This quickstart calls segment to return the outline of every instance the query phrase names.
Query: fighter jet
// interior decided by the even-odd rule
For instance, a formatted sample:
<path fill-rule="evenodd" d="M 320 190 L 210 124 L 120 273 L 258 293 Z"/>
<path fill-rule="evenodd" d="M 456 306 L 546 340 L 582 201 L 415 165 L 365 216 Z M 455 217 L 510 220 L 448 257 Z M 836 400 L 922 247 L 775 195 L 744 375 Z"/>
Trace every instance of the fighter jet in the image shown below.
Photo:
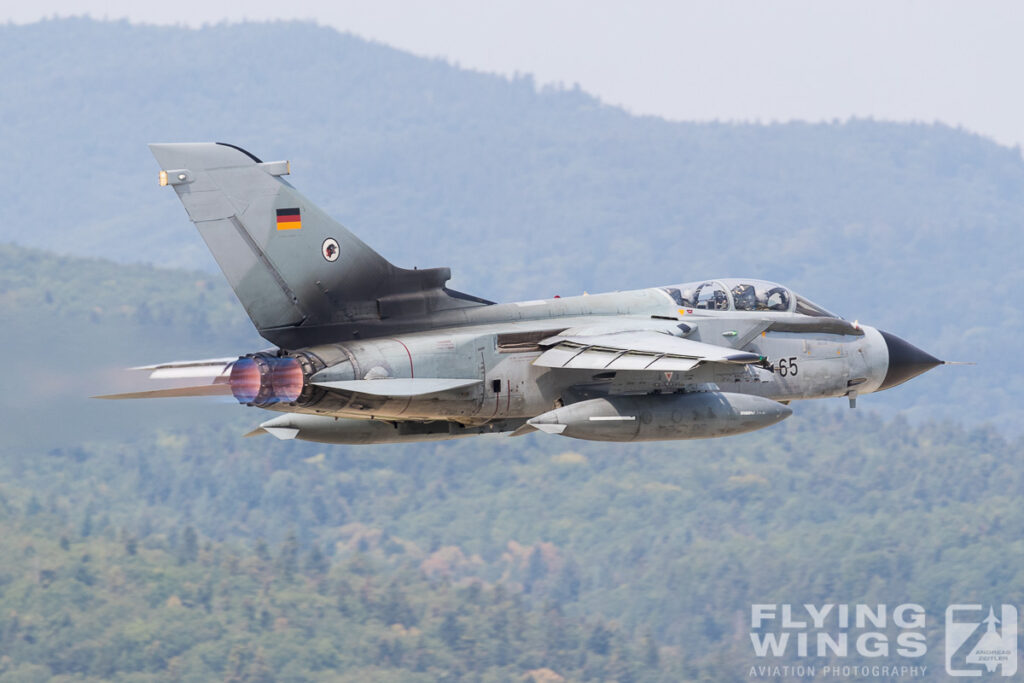
<path fill-rule="evenodd" d="M 274 347 L 236 357 L 164 363 L 142 367 L 157 384 L 150 390 L 102 398 L 224 396 L 277 414 L 249 434 L 336 444 L 365 444 L 440 440 L 492 433 L 520 435 L 535 431 L 588 440 L 620 442 L 706 438 L 737 434 L 768 427 L 790 416 L 792 400 L 844 397 L 853 405 L 857 396 L 892 388 L 944 362 L 894 335 L 839 317 L 785 286 L 756 279 L 714 279 L 628 291 L 498 304 L 448 288 L 449 268 L 405 269 L 393 265 L 313 204 L 283 178 L 291 172 L 287 161 L 265 162 L 237 146 L 223 143 L 150 144 L 160 166 L 159 183 L 173 188 L 258 331 Z"/>

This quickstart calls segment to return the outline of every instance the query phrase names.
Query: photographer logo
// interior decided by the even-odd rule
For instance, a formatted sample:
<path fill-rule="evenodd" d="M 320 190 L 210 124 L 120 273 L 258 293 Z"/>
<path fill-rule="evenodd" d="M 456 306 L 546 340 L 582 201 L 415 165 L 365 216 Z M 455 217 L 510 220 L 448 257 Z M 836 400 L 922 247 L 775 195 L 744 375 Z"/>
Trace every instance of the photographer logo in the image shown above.
<path fill-rule="evenodd" d="M 994 673 L 997 669 L 1002 676 L 1013 676 L 1017 670 L 1017 651 L 1018 611 L 1013 605 L 1001 605 L 998 616 L 993 606 L 989 606 L 986 614 L 985 608 L 979 604 L 958 604 L 949 606 L 946 611 L 945 636 L 945 660 L 946 672 L 952 676 L 965 677 L 977 677 L 987 673 Z"/>

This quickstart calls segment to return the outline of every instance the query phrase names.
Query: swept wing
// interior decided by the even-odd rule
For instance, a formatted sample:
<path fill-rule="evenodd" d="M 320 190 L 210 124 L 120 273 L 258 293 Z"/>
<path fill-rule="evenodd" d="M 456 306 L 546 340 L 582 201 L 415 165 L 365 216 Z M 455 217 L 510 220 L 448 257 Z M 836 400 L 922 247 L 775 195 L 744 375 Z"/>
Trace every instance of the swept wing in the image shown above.
<path fill-rule="evenodd" d="M 643 330 L 591 335 L 559 335 L 543 340 L 540 346 L 549 348 L 534 361 L 534 365 L 543 367 L 616 371 L 688 371 L 702 363 L 748 364 L 763 361 L 761 355 L 678 337 L 656 331 Z"/>

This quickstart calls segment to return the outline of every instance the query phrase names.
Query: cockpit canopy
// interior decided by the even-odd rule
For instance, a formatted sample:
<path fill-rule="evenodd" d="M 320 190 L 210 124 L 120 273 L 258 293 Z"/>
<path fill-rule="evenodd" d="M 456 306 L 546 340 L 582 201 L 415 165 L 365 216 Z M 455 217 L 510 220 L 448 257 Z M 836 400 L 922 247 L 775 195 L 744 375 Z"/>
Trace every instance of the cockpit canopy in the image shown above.
<path fill-rule="evenodd" d="M 790 312 L 817 317 L 839 317 L 805 298 L 776 283 L 750 279 L 722 279 L 668 286 L 662 288 L 676 303 L 679 307 L 705 310 Z"/>

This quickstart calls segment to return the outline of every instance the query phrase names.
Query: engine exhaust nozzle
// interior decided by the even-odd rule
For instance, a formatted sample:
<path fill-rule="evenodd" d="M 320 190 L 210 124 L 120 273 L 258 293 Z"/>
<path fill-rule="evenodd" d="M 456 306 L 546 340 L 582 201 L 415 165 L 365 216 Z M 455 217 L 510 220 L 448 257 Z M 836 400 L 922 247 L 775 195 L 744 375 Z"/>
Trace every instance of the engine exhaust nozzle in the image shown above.
<path fill-rule="evenodd" d="M 232 365 L 229 381 L 233 397 L 241 403 L 249 405 L 263 406 L 278 403 L 288 403 L 297 401 L 305 386 L 305 375 L 299 360 L 293 357 L 279 358 L 261 354 L 241 358 Z"/>

